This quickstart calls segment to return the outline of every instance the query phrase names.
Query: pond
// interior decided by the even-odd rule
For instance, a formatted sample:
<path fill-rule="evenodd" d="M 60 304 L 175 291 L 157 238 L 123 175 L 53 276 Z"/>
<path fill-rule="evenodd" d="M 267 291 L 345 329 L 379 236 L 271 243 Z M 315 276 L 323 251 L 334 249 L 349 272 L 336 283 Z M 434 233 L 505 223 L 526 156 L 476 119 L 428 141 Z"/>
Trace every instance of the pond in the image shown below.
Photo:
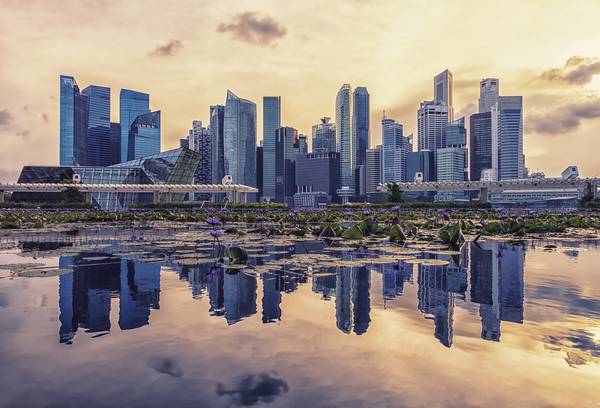
<path fill-rule="evenodd" d="M 600 249 L 596 240 L 543 240 L 466 242 L 459 251 L 420 243 L 394 245 L 381 238 L 368 239 L 360 246 L 334 240 L 325 243 L 311 238 L 244 236 L 222 237 L 223 245 L 237 244 L 248 252 L 248 262 L 239 266 L 221 262 L 208 230 L 162 228 L 131 231 L 94 230 L 83 233 L 22 233 L 2 238 L 0 256 L 0 407 L 50 406 L 65 407 L 237 406 L 372 407 L 600 407 Z"/>

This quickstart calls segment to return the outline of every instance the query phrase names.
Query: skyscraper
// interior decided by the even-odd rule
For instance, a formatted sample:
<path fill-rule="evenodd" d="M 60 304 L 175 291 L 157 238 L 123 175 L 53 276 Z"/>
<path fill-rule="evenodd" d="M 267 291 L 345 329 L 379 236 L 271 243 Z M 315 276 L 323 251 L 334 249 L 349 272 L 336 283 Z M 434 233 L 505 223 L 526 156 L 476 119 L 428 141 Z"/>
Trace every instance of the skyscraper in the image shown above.
<path fill-rule="evenodd" d="M 454 114 L 453 105 L 453 76 L 449 70 L 446 70 L 439 74 L 434 77 L 434 103 L 439 105 L 443 105 L 448 107 L 448 120 L 453 121 Z"/>
<path fill-rule="evenodd" d="M 231 175 L 235 183 L 256 187 L 256 105 L 254 102 L 240 98 L 228 89 L 226 99 L 224 123 L 224 171 L 226 175 Z"/>
<path fill-rule="evenodd" d="M 383 117 L 382 122 L 382 134 L 383 150 L 382 165 L 383 183 L 398 182 L 402 182 L 406 181 L 406 161 L 408 152 L 412 151 L 412 142 L 409 137 L 404 137 L 403 132 L 403 126 L 392 119 Z"/>
<path fill-rule="evenodd" d="M 156 111 L 137 116 L 131 125 L 129 130 L 128 153 L 127 157 L 133 160 L 148 156 L 159 154 L 161 145 L 161 111 Z"/>
<path fill-rule="evenodd" d="M 203 126 L 202 121 L 194 120 L 192 123 L 192 128 L 189 133 L 188 140 L 188 148 L 201 154 L 201 158 L 194 175 L 194 184 L 212 184 L 212 146 L 211 133 L 210 129 Z M 200 194 L 196 193 L 194 199 L 197 200 L 208 200 L 210 195 L 208 194 Z"/>
<path fill-rule="evenodd" d="M 356 153 L 356 144 L 352 132 L 352 91 L 349 84 L 344 84 L 337 93 L 335 109 L 336 115 L 336 129 L 337 149 L 340 153 L 341 179 L 343 185 L 354 189 L 354 172 Z"/>
<path fill-rule="evenodd" d="M 485 78 L 480 81 L 479 113 L 490 112 L 492 107 L 497 103 L 499 96 L 499 79 L 495 78 Z"/>
<path fill-rule="evenodd" d="M 295 164 L 295 177 L 297 197 L 301 195 L 308 200 L 311 195 L 314 196 L 320 193 L 326 195 L 329 202 L 337 200 L 337 190 L 340 186 L 340 174 L 339 153 L 335 152 L 327 152 L 317 153 L 313 152 L 308 154 L 297 154 Z M 296 201 L 303 201 L 299 199 Z"/>
<path fill-rule="evenodd" d="M 224 128 L 225 106 L 221 105 L 210 105 L 210 127 L 212 147 L 211 150 L 211 160 L 212 164 L 211 166 L 212 182 L 214 184 L 221 184 L 222 180 L 225 175 L 224 164 Z"/>
<path fill-rule="evenodd" d="M 66 166 L 78 165 L 85 161 L 87 124 L 87 97 L 81 94 L 74 77 L 70 76 L 61 75 L 59 80 L 60 82 L 60 138 L 59 165 Z"/>
<path fill-rule="evenodd" d="M 382 145 L 379 145 L 371 149 L 367 149 L 366 154 L 366 194 L 377 192 L 377 188 L 382 181 Z"/>
<path fill-rule="evenodd" d="M 428 150 L 421 150 L 416 152 L 409 152 L 407 156 L 407 182 L 414 182 L 416 173 L 418 172 L 422 174 L 422 181 L 427 182 L 435 180 L 435 152 Z"/>
<path fill-rule="evenodd" d="M 275 158 L 275 201 L 282 203 L 286 203 L 291 206 L 293 202 L 293 196 L 295 192 L 295 150 L 294 146 L 298 143 L 298 133 L 296 129 L 289 127 L 281 127 L 276 131 Z"/>
<path fill-rule="evenodd" d="M 262 196 L 263 198 L 263 179 L 264 181 L 263 172 L 263 167 L 264 149 L 262 145 L 256 147 L 256 152 L 257 174 L 257 186 L 258 191 L 257 196 L 257 202 L 263 201 Z"/>
<path fill-rule="evenodd" d="M 470 180 L 475 181 L 480 181 L 483 169 L 492 169 L 492 135 L 491 112 L 487 112 L 472 114 L 470 117 L 470 166 Z"/>
<path fill-rule="evenodd" d="M 263 99 L 263 167 L 262 171 L 263 177 L 263 196 L 269 198 L 275 198 L 275 146 L 276 132 L 281 126 L 281 96 L 265 96 Z"/>
<path fill-rule="evenodd" d="M 523 101 L 521 96 L 501 96 L 491 110 L 492 138 L 492 171 L 496 180 L 516 179 L 523 178 L 525 174 L 524 158 L 523 153 Z"/>
<path fill-rule="evenodd" d="M 445 147 L 445 130 L 449 117 L 448 106 L 434 103 L 434 101 L 426 101 L 421 102 L 417 117 L 418 133 L 418 150 L 430 150 L 434 151 L 439 148 Z"/>
<path fill-rule="evenodd" d="M 111 165 L 116 164 L 120 162 L 120 158 L 121 150 L 120 152 L 121 144 L 121 128 L 119 123 L 111 122 L 110 125 L 111 152 Z"/>
<path fill-rule="evenodd" d="M 81 93 L 87 97 L 87 115 L 86 148 L 85 161 L 80 163 L 81 165 L 92 166 L 108 166 L 114 164 L 112 154 L 111 143 L 110 104 L 110 88 L 106 87 L 92 85 L 85 88 Z"/>
<path fill-rule="evenodd" d="M 296 150 L 295 151 L 296 154 L 306 154 L 308 153 L 308 149 L 307 136 L 303 134 L 299 134 L 295 146 L 294 146 Z"/>
<path fill-rule="evenodd" d="M 369 127 L 370 123 L 369 116 L 370 106 L 369 99 L 369 93 L 365 87 L 358 87 L 354 89 L 353 98 L 353 108 L 352 123 L 353 139 L 356 144 L 356 158 L 355 167 L 366 164 L 366 151 L 369 147 L 370 130 Z"/>
<path fill-rule="evenodd" d="M 324 153 L 337 151 L 336 142 L 336 135 L 335 124 L 330 123 L 330 117 L 323 117 L 320 124 L 314 125 L 312 127 L 312 149 L 313 153 Z"/>
<path fill-rule="evenodd" d="M 133 123 L 137 117 L 150 112 L 149 101 L 149 94 L 127 89 L 121 89 L 120 94 L 120 113 L 121 135 L 121 155 L 120 162 L 124 162 L 129 160 L 133 160 L 135 158 L 129 156 L 129 134 Z"/>

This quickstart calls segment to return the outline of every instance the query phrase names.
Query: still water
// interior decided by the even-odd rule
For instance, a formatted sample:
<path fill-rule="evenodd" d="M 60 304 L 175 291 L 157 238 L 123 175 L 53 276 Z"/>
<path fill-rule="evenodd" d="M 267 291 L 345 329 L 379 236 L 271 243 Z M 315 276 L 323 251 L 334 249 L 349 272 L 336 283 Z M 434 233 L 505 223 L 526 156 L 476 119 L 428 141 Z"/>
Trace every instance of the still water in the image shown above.
<path fill-rule="evenodd" d="M 514 243 L 489 241 L 465 244 L 459 253 L 394 247 L 375 241 L 366 248 L 325 247 L 322 242 L 255 239 L 247 244 L 250 268 L 224 269 L 215 265 L 212 243 L 189 232 L 119 238 L 102 236 L 68 240 L 21 237 L 0 252 L 0 407 L 151 407 L 155 406 L 216 407 L 244 406 L 299 407 L 600 407 L 600 249 L 597 242 L 556 241 L 556 248 L 543 247 L 551 242 Z"/>

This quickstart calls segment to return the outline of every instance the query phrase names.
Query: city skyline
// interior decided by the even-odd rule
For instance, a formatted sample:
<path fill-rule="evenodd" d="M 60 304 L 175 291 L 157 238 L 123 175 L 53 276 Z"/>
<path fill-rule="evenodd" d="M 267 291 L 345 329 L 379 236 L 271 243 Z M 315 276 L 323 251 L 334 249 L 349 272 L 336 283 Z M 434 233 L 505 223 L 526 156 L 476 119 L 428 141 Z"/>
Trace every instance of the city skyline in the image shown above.
<path fill-rule="evenodd" d="M 403 124 L 406 134 L 416 134 L 416 112 L 420 101 L 431 99 L 431 78 L 448 68 L 453 73 L 455 118 L 478 111 L 479 81 L 484 78 L 500 78 L 503 95 L 524 95 L 524 149 L 530 171 L 540 170 L 555 176 L 568 164 L 577 164 L 586 177 L 600 174 L 600 167 L 589 144 L 594 143 L 600 102 L 600 70 L 595 49 L 600 35 L 585 30 L 586 23 L 592 23 L 596 5 L 584 3 L 589 12 L 582 16 L 576 5 L 549 7 L 543 2 L 528 2 L 519 16 L 510 13 L 511 4 L 470 4 L 468 8 L 469 20 L 460 20 L 465 7 L 441 5 L 434 15 L 425 5 L 376 2 L 321 5 L 316 27 L 301 24 L 311 7 L 292 5 L 280 10 L 271 1 L 256 4 L 228 3 L 209 8 L 197 3 L 180 3 L 178 9 L 162 14 L 160 30 L 140 23 L 154 7 L 140 10 L 137 6 L 108 1 L 99 7 L 67 1 L 68 15 L 59 14 L 52 2 L 24 4 L 3 0 L 1 51 L 5 63 L 0 70 L 0 134 L 6 147 L 0 152 L 0 181 L 14 181 L 24 164 L 55 164 L 58 153 L 58 89 L 55 79 L 61 74 L 74 76 L 79 83 L 111 87 L 111 121 L 118 122 L 118 90 L 122 87 L 152 94 L 152 107 L 162 111 L 163 151 L 176 147 L 194 118 L 209 123 L 208 106 L 223 103 L 227 88 L 257 103 L 257 129 L 262 129 L 262 96 L 281 95 L 283 123 L 306 135 L 321 116 L 335 117 L 333 98 L 343 82 L 366 87 L 370 95 L 371 149 L 380 143 L 382 111 Z M 450 33 L 451 46 L 433 55 L 418 49 L 422 44 L 443 32 Z M 333 23 L 337 14 L 349 19 L 365 16 L 371 23 L 360 27 L 345 27 Z M 491 52 L 488 44 L 472 42 L 472 34 L 484 30 L 494 34 L 497 52 Z M 61 24 L 72 17 L 94 15 L 86 27 Z M 400 30 L 397 19 L 419 14 L 420 24 L 408 22 Z M 526 16 L 535 14 L 545 23 L 537 29 L 531 29 Z M 566 32 L 552 28 L 576 19 L 580 26 Z M 252 21 L 264 22 L 265 32 L 255 30 Z M 348 65 L 339 65 L 340 55 L 348 55 Z M 351 55 L 356 46 L 366 51 L 360 55 Z M 491 13 L 498 17 L 492 22 L 483 17 Z M 438 24 L 442 15 L 446 24 Z"/>

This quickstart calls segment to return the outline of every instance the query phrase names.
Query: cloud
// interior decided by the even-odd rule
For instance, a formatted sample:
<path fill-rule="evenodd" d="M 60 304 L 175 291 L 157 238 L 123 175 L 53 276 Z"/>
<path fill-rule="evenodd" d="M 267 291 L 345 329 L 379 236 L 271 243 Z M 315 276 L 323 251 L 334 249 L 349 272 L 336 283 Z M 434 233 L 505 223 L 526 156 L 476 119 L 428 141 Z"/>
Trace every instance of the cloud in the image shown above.
<path fill-rule="evenodd" d="M 47 113 L 42 113 L 42 120 L 44 123 L 48 123 L 49 121 L 49 117 Z"/>
<path fill-rule="evenodd" d="M 233 404 L 240 406 L 249 406 L 254 405 L 260 402 L 269 403 L 273 402 L 276 397 L 289 391 L 289 385 L 285 380 L 275 377 L 270 374 L 266 373 L 251 374 L 238 378 L 229 386 L 219 383 L 216 392 L 218 396 L 231 396 Z"/>
<path fill-rule="evenodd" d="M 163 57 L 168 57 L 176 55 L 183 47 L 183 43 L 179 40 L 171 40 L 166 44 L 157 46 L 153 52 L 149 53 L 150 56 Z"/>
<path fill-rule="evenodd" d="M 217 32 L 222 33 L 230 32 L 235 39 L 253 44 L 264 46 L 270 45 L 275 39 L 284 37 L 287 33 L 287 29 L 279 24 L 272 18 L 268 16 L 261 17 L 254 12 L 245 12 L 235 16 L 230 23 L 220 23 L 217 28 Z"/>
<path fill-rule="evenodd" d="M 563 68 L 555 68 L 544 71 L 540 77 L 543 80 L 551 82 L 558 82 L 575 85 L 583 85 L 589 83 L 595 74 L 600 74 L 600 61 L 593 59 L 577 56 L 569 57 Z"/>
<path fill-rule="evenodd" d="M 159 373 L 169 375 L 173 377 L 181 377 L 183 374 L 183 370 L 175 358 L 154 356 L 147 360 L 147 365 Z"/>
<path fill-rule="evenodd" d="M 16 135 L 26 140 L 27 139 L 30 137 L 31 133 L 29 130 L 24 130 L 16 133 Z"/>
<path fill-rule="evenodd" d="M 13 118 L 11 114 L 7 109 L 2 109 L 4 110 L 0 110 L 0 127 L 7 126 L 11 125 L 10 124 L 13 120 Z"/>
<path fill-rule="evenodd" d="M 533 131 L 537 133 L 549 134 L 553 135 L 565 133 L 576 129 L 580 126 L 582 119 L 589 119 L 600 118 L 600 99 L 579 103 L 574 103 L 566 105 L 552 111 L 542 114 L 532 115 L 526 118 L 526 127 L 528 131 Z"/>

